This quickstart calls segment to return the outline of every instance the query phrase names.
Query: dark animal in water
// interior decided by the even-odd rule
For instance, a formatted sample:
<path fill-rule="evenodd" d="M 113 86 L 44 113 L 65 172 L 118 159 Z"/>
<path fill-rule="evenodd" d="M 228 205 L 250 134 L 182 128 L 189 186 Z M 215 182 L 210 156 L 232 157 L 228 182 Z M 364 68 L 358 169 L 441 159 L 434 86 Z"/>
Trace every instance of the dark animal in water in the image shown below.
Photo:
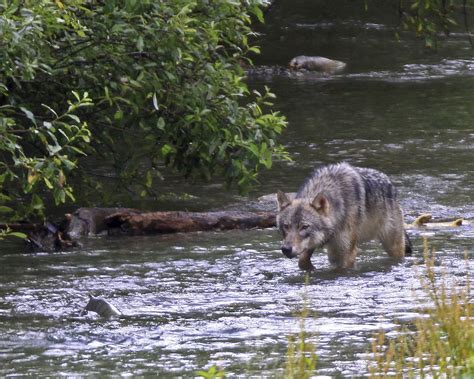
<path fill-rule="evenodd" d="M 317 56 L 303 56 L 298 56 L 292 59 L 289 64 L 290 68 L 295 69 L 304 69 L 312 71 L 317 71 L 322 72 L 328 74 L 333 74 L 338 73 L 342 71 L 346 68 L 346 63 L 340 61 L 334 60 L 328 58 Z"/>
<path fill-rule="evenodd" d="M 113 305 L 109 303 L 109 302 L 102 298 L 95 297 L 89 294 L 89 301 L 86 306 L 81 312 L 80 316 L 87 314 L 89 310 L 98 314 L 104 318 L 109 318 L 116 317 L 122 315 L 120 311 Z"/>

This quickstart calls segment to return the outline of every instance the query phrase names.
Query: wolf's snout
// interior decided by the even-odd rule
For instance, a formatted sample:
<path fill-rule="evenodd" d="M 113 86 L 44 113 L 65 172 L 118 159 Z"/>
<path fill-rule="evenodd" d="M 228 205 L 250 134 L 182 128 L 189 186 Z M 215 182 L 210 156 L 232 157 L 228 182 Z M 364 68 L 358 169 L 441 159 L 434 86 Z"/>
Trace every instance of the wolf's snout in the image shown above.
<path fill-rule="evenodd" d="M 290 246 L 282 246 L 281 249 L 284 255 L 288 257 L 288 258 L 292 258 L 293 256 L 292 251 L 292 247 Z"/>

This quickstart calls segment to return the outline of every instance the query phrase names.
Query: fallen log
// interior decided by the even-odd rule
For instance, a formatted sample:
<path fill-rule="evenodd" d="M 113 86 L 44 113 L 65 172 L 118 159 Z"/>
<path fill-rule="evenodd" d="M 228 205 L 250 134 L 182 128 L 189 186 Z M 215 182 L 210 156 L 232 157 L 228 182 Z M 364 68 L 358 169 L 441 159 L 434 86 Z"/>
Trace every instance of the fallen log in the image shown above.
<path fill-rule="evenodd" d="M 233 211 L 205 212 L 191 212 L 169 211 L 167 212 L 151 212 L 147 213 L 125 212 L 116 213 L 106 217 L 105 222 L 110 234 L 122 234 L 135 235 L 200 231 L 261 228 L 268 228 L 276 226 L 276 212 L 255 212 Z"/>
<path fill-rule="evenodd" d="M 275 195 L 259 198 L 268 211 L 249 212 L 245 211 L 188 212 L 178 211 L 156 212 L 142 212 L 136 209 L 126 208 L 80 208 L 72 214 L 66 214 L 64 219 L 58 224 L 47 222 L 43 224 L 17 224 L 9 225 L 11 230 L 29 232 L 26 240 L 31 249 L 48 251 L 77 246 L 76 238 L 89 235 L 105 234 L 114 235 L 138 235 L 204 231 L 239 229 L 270 228 L 276 226 L 276 199 Z M 426 229 L 449 228 L 464 226 L 469 227 L 473 225 L 472 220 L 450 218 L 433 220 L 431 215 L 424 214 L 418 217 L 413 223 L 404 225 L 408 229 Z"/>

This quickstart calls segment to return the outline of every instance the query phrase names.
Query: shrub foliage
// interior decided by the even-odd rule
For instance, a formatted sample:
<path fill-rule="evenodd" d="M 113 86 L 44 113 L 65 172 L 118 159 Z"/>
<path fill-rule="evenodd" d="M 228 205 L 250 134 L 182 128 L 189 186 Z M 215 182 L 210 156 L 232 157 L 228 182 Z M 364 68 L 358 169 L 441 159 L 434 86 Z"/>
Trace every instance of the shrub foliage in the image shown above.
<path fill-rule="evenodd" d="M 83 162 L 85 155 L 93 156 L 96 161 L 106 162 L 115 170 L 118 183 L 125 187 L 139 179 L 144 190 L 153 188 L 153 180 L 161 176 L 160 167 L 166 165 L 189 177 L 210 178 L 216 176 L 245 190 L 255 180 L 259 169 L 271 167 L 272 159 L 286 157 L 284 150 L 275 140 L 286 124 L 282 116 L 267 110 L 272 93 L 250 92 L 243 80 L 242 62 L 248 63 L 248 54 L 259 50 L 249 44 L 251 18 L 262 20 L 262 0 L 235 1 L 223 0 L 182 0 L 166 1 L 144 0 L 2 0 L 0 4 L 0 202 L 1 219 L 8 220 L 43 214 L 45 193 L 52 193 L 56 205 L 74 197 L 70 177 L 80 176 L 82 183 L 90 183 L 92 177 Z"/>

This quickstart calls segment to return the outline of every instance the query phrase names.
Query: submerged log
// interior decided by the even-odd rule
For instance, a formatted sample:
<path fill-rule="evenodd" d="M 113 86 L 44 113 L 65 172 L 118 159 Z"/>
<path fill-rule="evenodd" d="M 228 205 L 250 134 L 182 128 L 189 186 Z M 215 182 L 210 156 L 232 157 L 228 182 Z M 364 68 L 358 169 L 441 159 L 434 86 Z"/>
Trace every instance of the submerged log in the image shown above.
<path fill-rule="evenodd" d="M 156 212 L 144 213 L 122 212 L 111 215 L 105 218 L 105 222 L 109 230 L 113 234 L 123 234 L 136 235 L 166 233 L 188 232 L 218 230 L 241 229 L 267 228 L 276 226 L 276 212 L 255 212 L 233 211 L 205 212 L 170 212 Z"/>

